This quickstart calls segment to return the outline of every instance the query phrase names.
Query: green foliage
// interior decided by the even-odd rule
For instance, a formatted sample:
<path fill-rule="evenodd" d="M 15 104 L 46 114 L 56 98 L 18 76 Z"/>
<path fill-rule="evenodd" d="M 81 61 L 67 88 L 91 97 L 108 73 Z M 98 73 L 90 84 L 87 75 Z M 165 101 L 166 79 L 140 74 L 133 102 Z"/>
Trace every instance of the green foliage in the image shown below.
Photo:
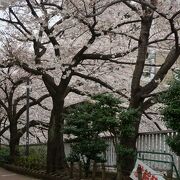
<path fill-rule="evenodd" d="M 125 109 L 119 106 L 122 102 L 117 98 L 113 97 L 113 95 L 106 94 L 104 95 L 99 95 L 94 97 L 95 100 L 99 100 L 98 101 L 95 105 L 95 107 L 97 110 L 97 114 L 95 114 L 96 120 L 98 123 L 99 121 L 99 127 L 100 125 L 103 127 L 100 127 L 106 131 L 108 130 L 110 133 L 117 137 L 121 135 L 128 137 L 132 136 L 134 134 L 134 130 L 135 130 L 133 125 L 135 120 L 138 115 L 138 110 L 130 108 L 126 109 Z"/>
<path fill-rule="evenodd" d="M 122 103 L 122 101 L 120 99 L 116 98 L 111 94 L 99 94 L 92 97 L 92 98 L 97 101 L 98 101 L 98 104 L 101 105 L 106 105 L 110 107 L 116 108 L 117 106 L 118 105 Z"/>
<path fill-rule="evenodd" d="M 127 156 L 125 157 L 129 156 L 133 156 L 131 155 L 136 156 L 136 154 L 133 149 L 127 148 L 119 144 L 117 146 L 116 144 L 116 149 L 117 153 L 120 157 Z M 121 161 L 120 158 L 119 160 Z"/>
<path fill-rule="evenodd" d="M 71 161 L 83 160 L 85 169 L 86 172 L 88 168 L 90 160 L 94 160 L 97 162 L 105 162 L 105 158 L 102 155 L 105 150 L 106 150 L 107 146 L 105 143 L 105 140 L 101 139 L 99 135 L 103 132 L 109 132 L 114 135 L 114 138 L 119 140 L 115 141 L 116 152 L 120 157 L 134 155 L 135 151 L 131 149 L 127 149 L 123 147 L 119 144 L 121 137 L 130 137 L 134 135 L 134 122 L 138 114 L 138 110 L 132 109 L 125 109 L 120 106 L 122 102 L 117 98 L 110 94 L 103 94 L 92 97 L 96 101 L 93 103 L 87 102 L 79 104 L 72 108 L 68 110 L 68 112 L 65 116 L 65 122 L 66 122 L 64 130 L 66 134 L 72 135 L 73 138 L 69 140 L 72 144 L 72 154 L 67 158 Z"/>
<path fill-rule="evenodd" d="M 119 101 L 115 98 L 111 96 L 113 95 L 107 95 L 105 94 L 103 95 L 94 96 L 93 99 L 97 101 L 96 102 L 95 104 L 87 102 L 77 105 L 74 109 L 70 109 L 69 112 L 68 116 L 66 116 L 67 125 L 69 126 L 70 132 L 73 132 L 73 134 L 80 134 L 81 127 L 89 126 L 91 125 L 96 132 L 99 133 L 98 131 L 104 131 L 102 130 L 107 128 L 103 126 L 110 121 L 110 122 L 115 120 L 115 115 L 119 110 L 119 106 L 118 108 Z M 79 127 L 78 130 L 72 126 L 72 122 L 75 119 L 79 121 L 73 122 L 74 126 L 75 125 Z M 66 134 L 68 130 L 66 127 Z"/>
<path fill-rule="evenodd" d="M 0 162 L 9 162 L 10 158 L 9 156 L 10 154 L 9 148 L 7 147 L 1 147 L 0 152 Z"/>
<path fill-rule="evenodd" d="M 169 128 L 177 132 L 177 135 L 168 138 L 167 141 L 167 142 L 174 152 L 178 154 L 179 156 L 180 152 L 180 118 L 179 120 L 180 114 L 180 81 L 175 79 L 174 79 L 173 83 L 172 81 L 166 94 L 165 92 L 160 98 L 161 102 L 165 104 L 165 106 L 162 110 L 161 112 L 163 116 L 163 120 L 164 120 L 168 128 Z M 179 72 L 178 77 L 180 74 Z"/>
<path fill-rule="evenodd" d="M 66 157 L 66 160 L 69 162 L 78 162 L 80 159 L 79 154 L 74 151 L 76 150 L 72 150 L 68 157 Z"/>
<path fill-rule="evenodd" d="M 42 147 L 34 146 L 36 147 L 30 147 L 30 149 L 29 156 L 27 156 L 21 155 L 21 156 L 17 158 L 15 163 L 16 165 L 32 169 L 41 170 L 39 169 L 44 169 L 46 165 L 46 153 L 44 148 Z"/>
<path fill-rule="evenodd" d="M 97 102 L 95 103 L 86 102 L 78 105 L 74 108 L 69 109 L 67 114 L 65 116 L 65 126 L 64 131 L 66 134 L 73 135 L 73 138 L 69 141 L 73 144 L 71 144 L 72 152 L 67 159 L 71 161 L 83 160 L 84 170 L 87 172 L 90 166 L 90 160 L 94 160 L 97 162 L 105 162 L 105 158 L 103 155 L 107 147 L 105 140 L 100 137 L 100 133 L 107 131 L 108 128 L 114 127 L 116 119 L 116 112 L 120 110 L 118 106 L 120 101 L 111 95 L 103 94 L 105 95 L 100 95 L 92 97 Z"/>
<path fill-rule="evenodd" d="M 180 156 L 180 133 L 177 133 L 179 134 L 172 136 L 174 137 L 169 137 L 167 138 L 167 142 L 174 152 L 179 156 Z"/>
<path fill-rule="evenodd" d="M 122 136 L 127 137 L 135 136 L 134 135 L 135 129 L 134 124 L 133 126 L 135 120 L 136 120 L 137 115 L 138 117 L 138 110 L 128 108 L 130 109 L 126 110 L 125 110 L 120 113 L 119 117 L 120 121 L 121 131 Z"/>
<path fill-rule="evenodd" d="M 92 103 L 86 102 L 78 105 L 74 108 L 69 109 L 68 114 L 65 115 L 66 124 L 65 131 L 66 134 L 73 134 L 74 136 L 78 136 L 79 141 L 82 137 L 83 140 L 85 136 L 87 139 L 92 133 L 93 131 L 93 137 L 97 137 L 100 132 L 107 131 L 107 129 L 111 129 L 111 127 L 113 128 L 116 124 L 116 119 L 117 121 L 116 115 L 120 110 L 119 106 L 118 106 L 120 102 L 117 98 L 115 98 L 111 95 L 104 94 L 102 95 L 94 96 L 93 99 L 96 100 L 96 103 Z"/>
<path fill-rule="evenodd" d="M 105 151 L 107 146 L 105 143 L 105 141 L 99 138 L 93 139 L 92 139 L 88 138 L 90 139 L 85 139 L 78 143 L 74 143 L 72 146 L 73 151 L 82 156 L 86 156 L 88 159 L 95 160 L 97 163 L 101 158 L 101 153 Z"/>

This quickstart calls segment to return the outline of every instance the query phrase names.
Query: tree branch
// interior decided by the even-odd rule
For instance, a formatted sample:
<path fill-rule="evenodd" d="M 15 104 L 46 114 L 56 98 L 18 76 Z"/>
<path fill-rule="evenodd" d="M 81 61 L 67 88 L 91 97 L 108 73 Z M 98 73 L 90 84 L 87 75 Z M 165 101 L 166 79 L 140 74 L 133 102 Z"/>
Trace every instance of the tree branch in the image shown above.
<path fill-rule="evenodd" d="M 48 123 L 46 123 L 39 121 L 33 120 L 29 122 L 29 128 L 34 127 L 40 125 L 47 128 L 49 127 Z M 23 128 L 19 129 L 18 130 L 18 136 L 19 138 L 23 136 L 23 135 L 26 131 L 27 130 L 27 126 L 26 124 Z"/>
<path fill-rule="evenodd" d="M 38 99 L 29 103 L 29 107 L 36 105 L 37 105 L 42 101 L 47 98 L 51 96 L 48 94 L 46 94 L 42 96 Z M 14 118 L 14 119 L 18 120 L 22 114 L 26 111 L 27 107 L 25 104 L 16 114 Z"/>
<path fill-rule="evenodd" d="M 152 92 L 159 84 L 164 78 L 168 71 L 173 65 L 177 60 L 180 55 L 180 50 L 179 51 L 177 51 L 177 48 L 173 47 L 170 51 L 166 58 L 164 63 L 162 65 L 158 71 L 155 75 L 153 79 L 146 85 L 143 87 L 142 88 L 142 92 L 143 96 L 144 94 L 148 94 Z M 180 48 L 179 46 L 179 50 Z"/>
<path fill-rule="evenodd" d="M 93 81 L 100 84 L 101 85 L 106 88 L 118 94 L 127 99 L 130 98 L 128 96 L 119 91 L 114 89 L 113 87 L 99 79 L 98 78 L 86 75 L 76 72 L 74 72 L 73 75 L 78 76 L 85 79 Z"/>

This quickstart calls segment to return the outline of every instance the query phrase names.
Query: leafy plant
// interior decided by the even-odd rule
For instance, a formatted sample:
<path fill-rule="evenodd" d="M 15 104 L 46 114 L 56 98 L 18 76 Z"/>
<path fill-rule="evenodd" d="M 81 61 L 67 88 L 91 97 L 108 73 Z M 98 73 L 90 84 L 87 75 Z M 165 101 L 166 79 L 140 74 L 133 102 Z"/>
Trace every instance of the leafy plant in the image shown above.
<path fill-rule="evenodd" d="M 9 148 L 7 147 L 1 147 L 0 150 L 0 162 L 7 162 L 5 163 L 9 162 L 10 158 L 9 156 L 10 154 Z"/>
<path fill-rule="evenodd" d="M 21 166 L 32 169 L 44 169 L 46 165 L 46 156 L 45 149 L 42 147 L 34 146 L 36 147 L 30 147 L 30 149 L 29 156 L 22 155 L 16 159 L 16 160 L 15 164 L 19 166 Z"/>
<path fill-rule="evenodd" d="M 100 137 L 100 133 L 107 131 L 107 128 L 111 126 L 114 122 L 116 118 L 116 113 L 119 109 L 118 104 L 121 102 L 116 98 L 111 95 L 104 94 L 104 95 L 93 96 L 95 103 L 86 102 L 78 105 L 74 108 L 69 109 L 68 114 L 65 115 L 65 119 L 66 123 L 64 131 L 66 134 L 73 135 L 73 138 L 69 140 L 72 144 L 71 143 L 72 152 L 68 158 L 69 160 L 73 161 L 82 160 L 86 176 L 88 176 L 90 165 L 90 161 L 92 160 L 96 162 L 105 162 L 104 153 L 107 147 L 105 140 Z"/>
<path fill-rule="evenodd" d="M 65 123 L 66 121 L 65 129 L 65 133 L 71 135 L 74 137 L 68 141 L 72 143 L 71 147 L 73 154 L 76 154 L 75 158 L 76 157 L 83 161 L 84 167 L 86 174 L 88 173 L 90 165 L 90 161 L 93 160 L 97 162 L 105 162 L 105 158 L 103 157 L 103 153 L 106 149 L 107 146 L 102 138 L 100 138 L 100 133 L 105 132 L 111 134 L 114 138 L 114 144 L 117 156 L 122 160 L 124 156 L 129 157 L 136 157 L 136 151 L 132 148 L 128 148 L 121 146 L 121 140 L 122 136 L 126 138 L 134 136 L 135 130 L 133 125 L 139 115 L 137 109 L 129 108 L 125 109 L 120 106 L 122 102 L 111 94 L 100 94 L 102 95 L 97 95 L 91 98 L 95 101 L 93 103 L 87 102 L 82 103 L 72 107 L 69 111 L 65 116 Z M 117 165 L 121 163 L 118 160 Z"/>
<path fill-rule="evenodd" d="M 138 114 L 138 110 L 134 109 L 125 109 L 120 106 L 122 102 L 111 94 L 100 94 L 102 95 L 97 95 L 92 98 L 96 101 L 92 103 L 87 102 L 77 105 L 69 110 L 68 114 L 65 115 L 65 119 L 66 123 L 65 128 L 65 133 L 73 136 L 73 138 L 69 140 L 72 144 L 72 153 L 78 157 L 83 160 L 84 168 L 85 172 L 87 173 L 89 169 L 90 163 L 90 159 L 98 162 L 104 162 L 103 152 L 105 151 L 107 146 L 102 138 L 100 138 L 100 133 L 107 132 L 114 136 L 114 143 L 117 155 L 120 157 L 133 155 L 135 158 L 135 153 L 133 149 L 126 148 L 121 145 L 121 137 L 130 137 L 134 135 L 134 122 Z"/>
<path fill-rule="evenodd" d="M 160 98 L 160 101 L 165 104 L 165 106 L 162 110 L 161 112 L 163 116 L 163 120 L 164 120 L 168 128 L 172 129 L 172 130 L 176 131 L 176 134 L 172 137 L 168 137 L 167 140 L 168 145 L 169 145 L 174 152 L 178 155 L 180 155 L 180 118 L 179 120 L 180 114 L 180 81 L 176 78 L 171 83 L 169 88 L 167 92 L 163 94 Z M 176 77 L 179 77 L 180 76 L 180 72 L 179 71 Z"/>

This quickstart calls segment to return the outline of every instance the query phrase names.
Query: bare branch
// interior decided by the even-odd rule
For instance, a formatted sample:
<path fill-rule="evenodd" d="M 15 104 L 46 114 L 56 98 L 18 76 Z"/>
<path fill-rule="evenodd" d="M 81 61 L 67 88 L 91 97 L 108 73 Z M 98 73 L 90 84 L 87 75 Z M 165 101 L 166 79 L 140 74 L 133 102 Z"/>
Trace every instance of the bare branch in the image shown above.
<path fill-rule="evenodd" d="M 62 6 L 60 6 L 54 3 L 42 2 L 42 4 L 46 6 L 50 6 L 55 7 L 60 10 L 63 10 Z"/>
<path fill-rule="evenodd" d="M 42 101 L 50 96 L 49 94 L 46 94 L 42 96 L 38 99 L 32 102 L 30 102 L 29 107 L 36 105 L 38 105 L 40 102 L 41 104 L 41 100 Z M 26 105 L 22 107 L 17 113 L 14 118 L 14 119 L 18 120 L 16 119 L 19 119 L 20 116 L 26 111 L 27 107 Z"/>
<path fill-rule="evenodd" d="M 100 84 L 101 85 L 106 88 L 122 96 L 122 97 L 126 97 L 124 98 L 128 99 L 128 96 L 117 90 L 116 90 L 110 85 L 99 79 L 98 78 L 86 75 L 76 72 L 74 72 L 73 75 L 78 76 L 85 79 L 93 81 Z"/>
<path fill-rule="evenodd" d="M 152 92 L 159 84 L 164 78 L 168 71 L 173 65 L 177 60 L 180 55 L 180 47 L 178 48 L 179 50 L 177 51 L 177 48 L 173 47 L 170 51 L 167 57 L 166 57 L 165 61 L 160 68 L 152 80 L 146 85 L 142 88 L 142 94 L 148 94 Z"/>

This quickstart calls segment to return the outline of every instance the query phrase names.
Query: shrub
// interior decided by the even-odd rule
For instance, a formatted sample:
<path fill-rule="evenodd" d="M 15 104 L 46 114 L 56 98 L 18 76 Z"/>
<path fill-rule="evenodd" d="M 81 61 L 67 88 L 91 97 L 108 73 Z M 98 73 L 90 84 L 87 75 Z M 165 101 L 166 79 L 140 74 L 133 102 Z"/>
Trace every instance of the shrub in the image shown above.
<path fill-rule="evenodd" d="M 177 72 L 177 79 L 174 79 L 174 81 L 172 81 L 169 88 L 167 92 L 160 96 L 160 102 L 164 103 L 165 107 L 164 106 L 161 112 L 161 113 L 163 116 L 162 118 L 166 124 L 167 127 L 175 131 L 176 133 L 174 136 L 170 137 L 167 138 L 167 142 L 168 144 L 175 153 L 179 156 L 180 154 L 180 118 L 179 120 L 180 114 L 180 76 L 180 72 Z"/>
<path fill-rule="evenodd" d="M 10 155 L 9 148 L 7 147 L 2 147 L 0 150 L 0 162 L 9 162 L 10 158 L 9 160 L 9 153 Z"/>
<path fill-rule="evenodd" d="M 30 147 L 30 149 L 29 156 L 22 155 L 19 157 L 17 159 L 15 163 L 16 165 L 21 166 L 28 168 L 37 170 L 44 169 L 46 166 L 46 155 L 45 148 L 36 146 L 32 147 Z"/>

